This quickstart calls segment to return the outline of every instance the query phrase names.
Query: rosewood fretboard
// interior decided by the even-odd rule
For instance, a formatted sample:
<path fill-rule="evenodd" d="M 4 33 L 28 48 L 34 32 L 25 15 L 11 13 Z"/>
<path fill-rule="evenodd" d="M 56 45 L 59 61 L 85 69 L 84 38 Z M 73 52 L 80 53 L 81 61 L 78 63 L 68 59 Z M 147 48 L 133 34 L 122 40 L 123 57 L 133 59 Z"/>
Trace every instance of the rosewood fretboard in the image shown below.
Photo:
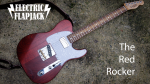
<path fill-rule="evenodd" d="M 118 16 L 127 11 L 127 10 L 124 6 L 110 13 L 96 21 L 86 26 L 71 34 L 67 36 L 67 37 L 71 43 L 72 43 L 78 40 L 82 37 L 96 29 L 108 22 Z"/>

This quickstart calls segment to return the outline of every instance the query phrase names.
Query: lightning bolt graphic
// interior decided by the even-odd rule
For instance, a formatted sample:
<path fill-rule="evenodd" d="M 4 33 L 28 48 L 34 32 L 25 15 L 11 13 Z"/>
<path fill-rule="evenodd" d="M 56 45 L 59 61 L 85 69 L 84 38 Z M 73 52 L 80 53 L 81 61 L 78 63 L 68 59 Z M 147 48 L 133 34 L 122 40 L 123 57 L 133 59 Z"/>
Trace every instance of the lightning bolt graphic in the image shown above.
<path fill-rule="evenodd" d="M 12 18 L 13 18 L 12 14 L 12 10 L 13 12 L 14 10 L 13 4 L 10 4 L 10 8 L 8 8 L 8 10 Z"/>
<path fill-rule="evenodd" d="M 45 4 L 45 8 L 44 11 L 47 11 L 46 17 L 46 19 L 48 15 L 51 8 L 52 7 L 48 8 L 49 4 Z"/>

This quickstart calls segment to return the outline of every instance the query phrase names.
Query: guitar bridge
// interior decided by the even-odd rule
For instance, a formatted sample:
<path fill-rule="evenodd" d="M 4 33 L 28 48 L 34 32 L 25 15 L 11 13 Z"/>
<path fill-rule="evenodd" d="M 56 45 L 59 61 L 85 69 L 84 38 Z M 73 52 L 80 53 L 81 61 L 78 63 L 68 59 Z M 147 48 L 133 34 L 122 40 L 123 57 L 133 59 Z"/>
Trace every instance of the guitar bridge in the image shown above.
<path fill-rule="evenodd" d="M 55 54 L 54 50 L 50 44 L 38 50 L 38 52 L 42 60 L 44 61 L 49 58 L 55 55 Z"/>

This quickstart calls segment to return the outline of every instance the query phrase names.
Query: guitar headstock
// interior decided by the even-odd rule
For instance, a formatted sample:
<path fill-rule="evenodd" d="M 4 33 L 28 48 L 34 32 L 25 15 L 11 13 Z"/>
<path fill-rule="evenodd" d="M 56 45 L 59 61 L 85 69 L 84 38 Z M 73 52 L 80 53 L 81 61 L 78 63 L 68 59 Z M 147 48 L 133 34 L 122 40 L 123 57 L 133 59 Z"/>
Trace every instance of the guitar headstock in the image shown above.
<path fill-rule="evenodd" d="M 143 5 L 144 3 L 144 1 L 136 1 L 132 2 L 126 3 L 123 5 L 125 6 L 127 10 L 136 9 L 139 5 Z"/>

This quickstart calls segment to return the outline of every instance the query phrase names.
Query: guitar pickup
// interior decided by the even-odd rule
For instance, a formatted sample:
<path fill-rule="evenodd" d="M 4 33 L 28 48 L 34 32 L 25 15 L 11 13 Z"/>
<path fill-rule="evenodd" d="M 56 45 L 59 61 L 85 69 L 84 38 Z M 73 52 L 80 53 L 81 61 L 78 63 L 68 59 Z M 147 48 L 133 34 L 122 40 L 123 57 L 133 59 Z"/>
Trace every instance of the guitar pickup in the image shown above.
<path fill-rule="evenodd" d="M 61 39 L 60 37 L 60 41 L 63 47 L 66 48 L 69 46 L 69 45 L 66 39 L 64 38 L 66 37 L 62 37 Z"/>
<path fill-rule="evenodd" d="M 50 44 L 38 50 L 38 52 L 42 60 L 44 61 L 49 58 L 55 55 L 56 54 L 54 50 Z"/>

